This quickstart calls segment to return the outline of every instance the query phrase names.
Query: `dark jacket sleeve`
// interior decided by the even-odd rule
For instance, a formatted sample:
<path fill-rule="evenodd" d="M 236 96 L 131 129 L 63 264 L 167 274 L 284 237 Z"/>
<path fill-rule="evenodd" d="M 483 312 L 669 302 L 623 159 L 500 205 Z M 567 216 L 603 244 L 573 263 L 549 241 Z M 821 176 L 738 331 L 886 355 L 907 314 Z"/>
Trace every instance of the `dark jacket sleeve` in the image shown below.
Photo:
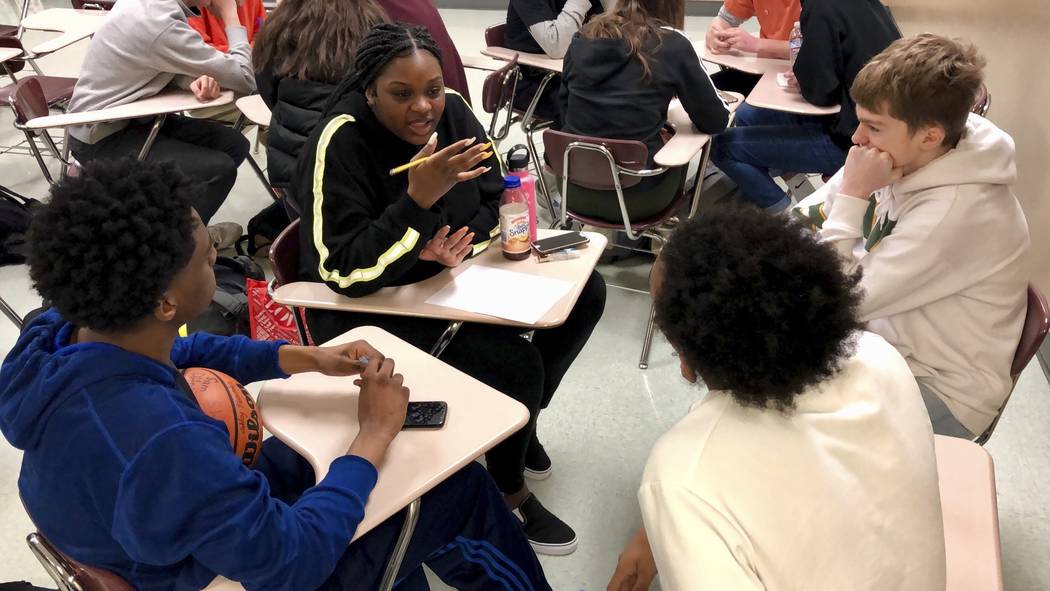
<path fill-rule="evenodd" d="M 842 85 L 845 78 L 842 49 L 843 39 L 825 2 L 811 1 L 804 5 L 800 19 L 803 42 L 797 57 L 793 70 L 804 98 L 809 102 L 818 106 L 829 106 L 838 105 L 842 98 Z"/>
<path fill-rule="evenodd" d="M 305 230 L 310 232 L 310 247 L 316 249 L 319 277 L 334 290 L 350 297 L 358 297 L 370 294 L 390 284 L 414 266 L 425 243 L 434 235 L 440 221 L 439 213 L 420 208 L 406 192 L 394 197 L 384 208 L 377 204 L 388 199 L 386 195 L 372 196 L 376 191 L 369 186 L 361 164 L 369 159 L 363 152 L 362 143 L 352 141 L 354 123 L 348 115 L 333 118 L 321 133 L 313 159 L 312 169 L 311 198 L 303 201 L 312 204 L 312 223 Z"/>
<path fill-rule="evenodd" d="M 677 57 L 671 62 L 679 64 L 676 69 L 678 76 L 676 83 L 676 93 L 694 126 L 702 133 L 713 134 L 723 131 L 727 127 L 729 120 L 729 111 L 699 59 L 690 41 L 678 32 L 669 32 L 663 42 L 668 44 L 667 51 L 673 52 Z"/>
<path fill-rule="evenodd" d="M 488 247 L 490 240 L 499 235 L 499 207 L 503 192 L 503 178 L 505 170 L 498 148 L 493 141 L 492 157 L 478 166 L 489 166 L 490 170 L 471 182 L 476 183 L 481 200 L 479 209 L 468 224 L 469 230 L 474 233 L 473 243 L 475 247 L 472 256 L 481 252 Z M 464 127 L 469 135 L 478 138 L 486 138 L 486 141 L 491 141 L 484 127 L 478 120 L 471 109 L 459 95 L 449 95 L 448 100 L 457 102 L 455 109 L 458 115 L 464 118 Z"/>

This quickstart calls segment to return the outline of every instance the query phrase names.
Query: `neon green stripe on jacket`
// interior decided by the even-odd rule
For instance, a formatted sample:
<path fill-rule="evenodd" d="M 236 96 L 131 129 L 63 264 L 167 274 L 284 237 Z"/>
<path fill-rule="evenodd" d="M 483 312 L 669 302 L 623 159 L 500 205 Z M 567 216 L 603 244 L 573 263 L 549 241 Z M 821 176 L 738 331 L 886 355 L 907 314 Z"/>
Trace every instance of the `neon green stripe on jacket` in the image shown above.
<path fill-rule="evenodd" d="M 460 93 L 446 86 L 445 93 L 457 96 L 474 116 L 479 125 L 485 132 L 486 140 L 491 144 L 491 148 L 498 163 L 501 175 L 507 175 L 506 167 L 498 148 L 497 143 L 488 134 L 487 130 L 481 122 L 479 117 L 470 104 Z"/>
<path fill-rule="evenodd" d="M 313 179 L 313 229 L 314 245 L 318 253 L 319 262 L 318 267 L 319 274 L 323 281 L 334 283 L 341 288 L 346 288 L 356 283 L 371 281 L 379 277 L 388 266 L 413 250 L 420 236 L 418 231 L 409 227 L 403 236 L 380 255 L 373 267 L 357 268 L 346 274 L 337 269 L 326 269 L 326 263 L 330 253 L 323 241 L 323 209 L 324 195 L 323 184 L 327 149 L 333 136 L 344 124 L 356 121 L 351 115 L 344 114 L 336 117 L 327 124 L 320 136 L 316 152 Z"/>
<path fill-rule="evenodd" d="M 497 224 L 490 232 L 489 239 L 479 243 L 474 244 L 471 256 L 476 256 L 487 249 L 494 238 L 498 237 L 500 233 L 500 226 Z"/>

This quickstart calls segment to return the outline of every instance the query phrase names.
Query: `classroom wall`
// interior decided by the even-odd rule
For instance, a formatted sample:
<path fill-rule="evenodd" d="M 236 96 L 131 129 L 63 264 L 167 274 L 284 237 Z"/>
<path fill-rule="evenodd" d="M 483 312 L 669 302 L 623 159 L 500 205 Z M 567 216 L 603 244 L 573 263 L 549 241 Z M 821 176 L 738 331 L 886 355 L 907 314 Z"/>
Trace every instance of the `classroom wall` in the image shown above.
<path fill-rule="evenodd" d="M 1050 60 L 1050 0 L 883 0 L 891 9 L 905 35 L 929 32 L 966 38 L 974 42 L 988 61 L 986 72 L 988 86 L 993 97 L 989 118 L 1013 136 L 1016 143 L 1019 178 L 1016 190 L 1029 222 L 1032 244 L 1032 255 L 1029 260 L 1031 276 L 1044 293 L 1050 294 L 1050 233 L 1044 230 L 1050 222 Z"/>

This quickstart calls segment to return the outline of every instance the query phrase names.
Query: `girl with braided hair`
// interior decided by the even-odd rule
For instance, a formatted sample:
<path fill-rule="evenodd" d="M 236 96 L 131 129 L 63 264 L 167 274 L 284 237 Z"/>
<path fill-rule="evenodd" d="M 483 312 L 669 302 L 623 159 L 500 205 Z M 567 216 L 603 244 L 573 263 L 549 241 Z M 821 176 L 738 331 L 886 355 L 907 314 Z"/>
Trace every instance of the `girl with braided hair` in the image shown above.
<path fill-rule="evenodd" d="M 503 188 L 501 160 L 487 145 L 485 130 L 459 93 L 444 88 L 439 50 L 427 30 L 398 23 L 377 25 L 357 47 L 355 66 L 330 98 L 326 117 L 317 127 L 300 156 L 295 192 L 302 205 L 301 272 L 305 279 L 324 282 L 334 290 L 350 297 L 366 296 L 384 287 L 416 283 L 483 251 L 498 234 L 498 207 Z M 575 550 L 577 537 L 570 527 L 544 508 L 526 486 L 524 477 L 547 478 L 552 464 L 535 435 L 537 415 L 550 401 L 563 376 L 587 341 L 604 308 L 605 284 L 597 272 L 590 277 L 567 321 L 561 327 L 536 331 L 532 342 L 523 339 L 518 328 L 466 323 L 442 354 L 442 360 L 524 404 L 530 411 L 530 423 L 487 454 L 487 466 L 509 507 L 519 512 L 527 535 L 538 553 L 567 554 Z M 361 325 L 376 325 L 425 350 L 435 343 L 448 323 L 439 320 L 309 309 L 306 316 L 311 332 L 320 343 Z M 425 155 L 430 159 L 405 174 L 390 176 L 389 170 Z"/>
<path fill-rule="evenodd" d="M 283 0 L 268 18 L 254 46 L 252 58 L 259 94 L 270 109 L 272 116 L 267 147 L 267 175 L 272 185 L 283 190 L 295 204 L 292 188 L 298 155 L 315 127 L 322 118 L 327 100 L 344 76 L 353 69 L 356 46 L 374 25 L 389 21 L 402 21 L 425 26 L 437 42 L 445 58 L 441 72 L 447 85 L 469 97 L 464 67 L 439 13 L 431 0 Z"/>

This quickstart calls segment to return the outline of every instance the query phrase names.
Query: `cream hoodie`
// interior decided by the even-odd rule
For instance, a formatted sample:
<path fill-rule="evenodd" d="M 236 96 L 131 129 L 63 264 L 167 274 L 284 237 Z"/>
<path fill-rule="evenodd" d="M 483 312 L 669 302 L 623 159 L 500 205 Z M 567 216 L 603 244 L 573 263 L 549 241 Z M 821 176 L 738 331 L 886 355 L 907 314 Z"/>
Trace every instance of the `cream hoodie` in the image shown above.
<path fill-rule="evenodd" d="M 902 353 L 918 381 L 938 395 L 961 423 L 976 435 L 987 429 L 1013 387 L 1009 370 L 1021 333 L 1026 311 L 1026 274 L 1023 261 L 1029 247 L 1028 225 L 1012 188 L 1016 178 L 1013 138 L 985 119 L 971 113 L 964 137 L 957 147 L 925 167 L 876 192 L 873 219 L 865 219 L 871 203 L 837 193 L 842 181 L 841 169 L 825 186 L 798 205 L 798 212 L 825 218 L 819 236 L 836 248 L 844 260 L 846 272 L 863 269 L 862 287 L 867 294 L 860 310 L 868 329 L 882 336 Z"/>
<path fill-rule="evenodd" d="M 744 407 L 736 403 L 728 391 L 711 391 L 655 444 L 646 465 L 638 495 L 644 523 L 664 591 L 945 591 L 945 548 L 933 435 L 918 389 L 901 354 L 876 334 L 857 334 L 855 355 L 843 361 L 839 374 L 798 396 L 792 413 Z"/>

